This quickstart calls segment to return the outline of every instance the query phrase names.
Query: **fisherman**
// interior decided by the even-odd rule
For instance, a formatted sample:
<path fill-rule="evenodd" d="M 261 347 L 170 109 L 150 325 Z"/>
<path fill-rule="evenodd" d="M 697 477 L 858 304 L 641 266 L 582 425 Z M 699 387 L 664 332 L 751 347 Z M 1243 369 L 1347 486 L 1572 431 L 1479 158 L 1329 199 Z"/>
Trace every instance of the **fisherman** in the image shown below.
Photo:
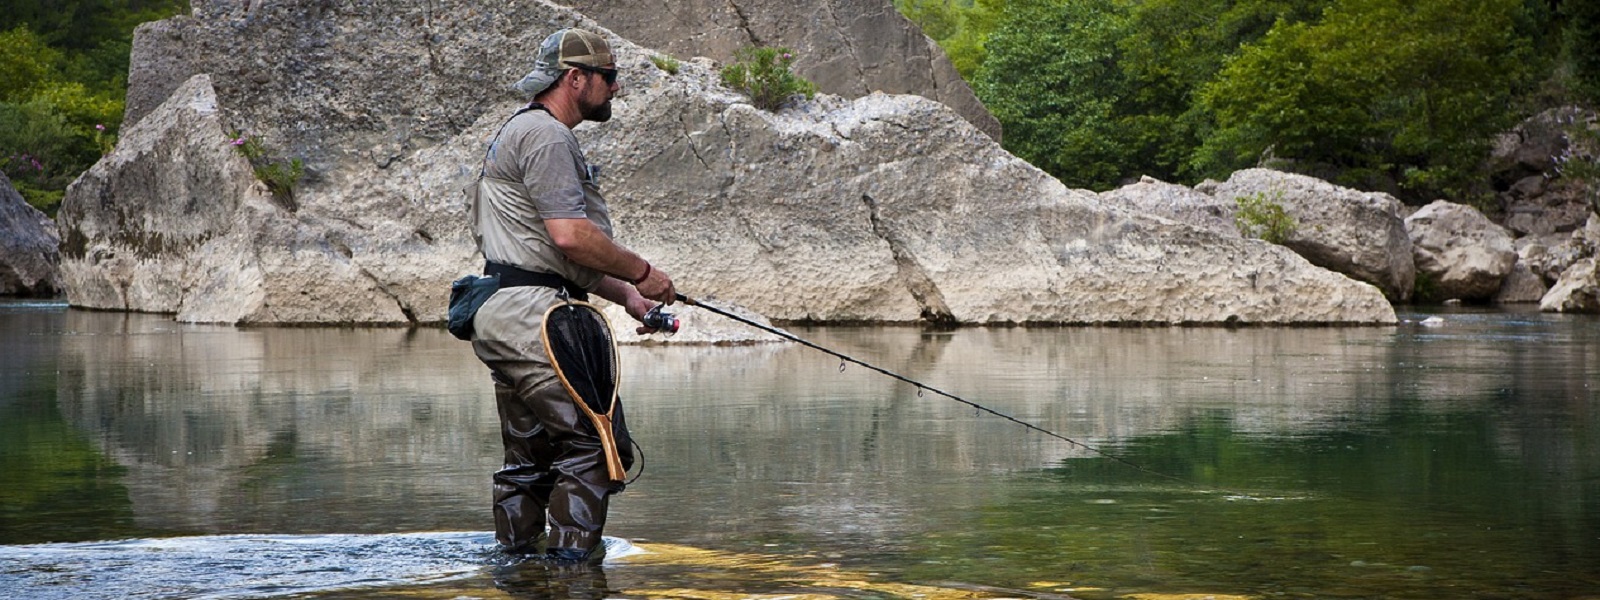
<path fill-rule="evenodd" d="M 513 86 L 534 100 L 506 122 L 488 148 L 472 207 L 472 225 L 487 263 L 484 274 L 499 276 L 500 288 L 481 306 L 472 321 L 474 353 L 491 371 L 502 430 L 504 465 L 492 477 L 496 539 L 507 554 L 539 554 L 556 561 L 580 561 L 599 557 L 610 495 L 621 491 L 622 484 L 609 478 L 602 445 L 594 429 L 556 375 L 541 340 L 541 321 L 548 308 L 569 298 L 583 300 L 589 292 L 621 305 L 640 322 L 649 310 L 676 298 L 670 276 L 614 240 L 607 204 L 597 185 L 598 169 L 588 163 L 572 130 L 583 121 L 605 122 L 611 117 L 611 99 L 621 90 L 615 60 L 608 43 L 596 33 L 574 28 L 557 31 L 542 42 L 532 70 Z M 626 467 L 633 459 L 619 405 L 613 418 L 620 454 Z"/>

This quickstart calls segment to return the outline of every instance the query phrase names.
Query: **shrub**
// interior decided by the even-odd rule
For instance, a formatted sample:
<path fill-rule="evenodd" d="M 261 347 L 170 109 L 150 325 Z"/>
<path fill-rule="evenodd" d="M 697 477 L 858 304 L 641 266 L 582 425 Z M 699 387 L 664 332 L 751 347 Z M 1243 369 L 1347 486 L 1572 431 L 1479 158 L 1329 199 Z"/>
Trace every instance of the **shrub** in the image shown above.
<path fill-rule="evenodd" d="M 652 55 L 649 60 L 658 68 L 671 75 L 675 75 L 679 72 L 681 65 L 678 60 L 670 56 L 664 55 Z"/>
<path fill-rule="evenodd" d="M 266 150 L 259 138 L 249 136 L 236 131 L 230 132 L 230 144 L 251 163 L 254 176 L 265 185 L 275 198 L 292 202 L 294 188 L 304 173 L 303 161 L 297 158 L 284 163 L 270 159 Z"/>
<path fill-rule="evenodd" d="M 790 71 L 794 57 L 788 48 L 776 47 L 742 48 L 735 53 L 735 62 L 721 69 L 721 78 L 725 84 L 750 96 L 753 105 L 764 110 L 775 111 L 794 96 L 802 96 L 809 100 L 815 95 L 816 85 Z"/>
<path fill-rule="evenodd" d="M 1270 243 L 1282 245 L 1296 232 L 1297 224 L 1277 200 L 1281 200 L 1281 193 L 1275 199 L 1269 200 L 1264 193 L 1258 193 L 1252 196 L 1235 198 L 1238 210 L 1235 216 L 1235 223 L 1242 236 L 1264 240 Z"/>

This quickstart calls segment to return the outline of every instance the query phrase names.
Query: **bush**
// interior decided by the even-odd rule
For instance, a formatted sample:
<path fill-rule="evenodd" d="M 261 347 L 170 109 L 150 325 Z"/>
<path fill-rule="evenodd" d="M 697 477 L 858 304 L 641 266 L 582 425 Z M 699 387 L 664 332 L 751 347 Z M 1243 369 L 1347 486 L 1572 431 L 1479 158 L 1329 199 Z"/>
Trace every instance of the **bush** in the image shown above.
<path fill-rule="evenodd" d="M 265 185 L 275 198 L 289 202 L 292 207 L 293 193 L 295 187 L 304 173 L 303 161 L 297 158 L 282 162 L 271 159 L 259 138 L 249 136 L 235 130 L 231 132 L 229 142 L 251 165 L 255 177 Z"/>
<path fill-rule="evenodd" d="M 807 99 L 812 98 L 817 90 L 813 83 L 791 72 L 794 57 L 788 48 L 776 47 L 743 48 L 735 53 L 735 62 L 721 69 L 721 78 L 725 84 L 750 96 L 753 105 L 764 110 L 774 111 L 795 96 L 802 96 Z"/>
<path fill-rule="evenodd" d="M 16 190 L 33 206 L 53 216 L 68 185 L 100 156 L 91 135 L 76 130 L 46 99 L 37 99 L 20 103 L 0 103 L 0 170 L 7 174 Z"/>
<path fill-rule="evenodd" d="M 657 54 L 650 57 L 650 61 L 658 68 L 671 75 L 675 75 L 679 72 L 681 65 L 678 60 L 670 56 Z"/>
<path fill-rule="evenodd" d="M 1241 234 L 1246 237 L 1260 239 L 1274 244 L 1283 245 L 1295 232 L 1298 225 L 1277 200 L 1281 200 L 1281 193 L 1273 200 L 1268 199 L 1264 193 L 1258 193 L 1252 196 L 1235 198 L 1238 210 L 1235 216 L 1235 223 Z"/>

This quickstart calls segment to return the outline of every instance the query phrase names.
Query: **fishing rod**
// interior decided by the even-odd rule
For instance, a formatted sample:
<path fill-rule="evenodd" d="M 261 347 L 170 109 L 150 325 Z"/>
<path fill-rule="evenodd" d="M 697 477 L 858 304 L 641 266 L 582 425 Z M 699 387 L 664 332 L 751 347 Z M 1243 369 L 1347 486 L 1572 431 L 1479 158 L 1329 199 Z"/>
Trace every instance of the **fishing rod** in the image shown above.
<path fill-rule="evenodd" d="M 762 324 L 696 300 L 678 292 L 675 297 L 679 302 L 705 310 L 841 359 L 841 372 L 845 362 L 852 363 L 916 387 L 920 398 L 925 390 L 998 417 L 1120 463 L 1149 474 L 1188 484 L 1193 483 L 1181 478 L 1147 469 L 1126 459 L 1014 417 L 960 396 L 926 384 L 820 345 L 783 330 Z"/>

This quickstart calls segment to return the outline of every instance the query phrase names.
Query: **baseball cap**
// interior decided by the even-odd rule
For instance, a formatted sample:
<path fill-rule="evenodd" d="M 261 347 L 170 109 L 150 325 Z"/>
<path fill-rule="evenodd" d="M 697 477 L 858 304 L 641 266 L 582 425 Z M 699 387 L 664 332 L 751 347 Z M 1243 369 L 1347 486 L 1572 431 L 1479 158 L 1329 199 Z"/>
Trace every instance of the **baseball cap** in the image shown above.
<path fill-rule="evenodd" d="M 605 39 L 595 33 L 577 28 L 561 29 L 546 38 L 541 44 L 532 70 L 512 87 L 528 95 L 536 95 L 549 87 L 571 63 L 595 67 L 601 67 L 615 62 L 609 46 Z"/>

